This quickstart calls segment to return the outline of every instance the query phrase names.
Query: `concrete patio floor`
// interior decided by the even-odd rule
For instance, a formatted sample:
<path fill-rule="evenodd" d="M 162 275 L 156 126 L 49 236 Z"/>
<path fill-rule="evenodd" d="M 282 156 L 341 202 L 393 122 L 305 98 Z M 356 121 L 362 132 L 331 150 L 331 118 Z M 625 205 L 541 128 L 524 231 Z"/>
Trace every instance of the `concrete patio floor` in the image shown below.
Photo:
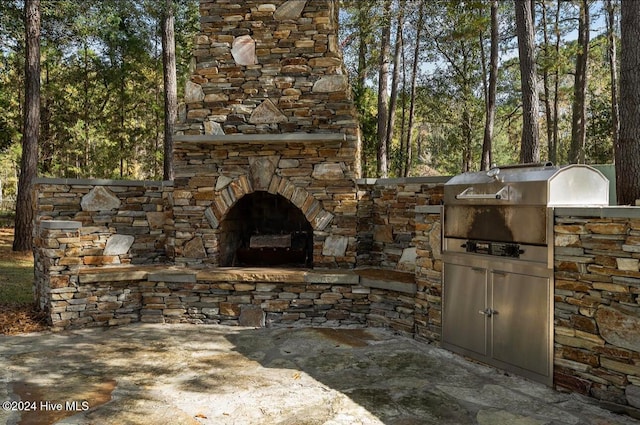
<path fill-rule="evenodd" d="M 580 396 L 556 392 L 549 388 L 466 360 L 448 352 L 381 329 L 256 329 L 198 325 L 161 325 L 138 324 L 120 327 L 0 337 L 0 401 L 5 402 L 0 413 L 0 424 L 193 424 L 344 425 L 367 424 L 470 424 L 491 425 L 578 424 L 583 425 L 640 424 L 637 420 L 601 409 L 594 401 Z"/>

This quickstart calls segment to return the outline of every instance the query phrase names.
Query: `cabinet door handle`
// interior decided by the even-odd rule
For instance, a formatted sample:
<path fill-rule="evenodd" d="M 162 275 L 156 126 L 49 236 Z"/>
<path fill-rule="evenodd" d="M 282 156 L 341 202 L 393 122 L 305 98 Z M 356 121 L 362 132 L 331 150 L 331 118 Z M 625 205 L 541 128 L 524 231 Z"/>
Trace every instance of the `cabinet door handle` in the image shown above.
<path fill-rule="evenodd" d="M 491 317 L 498 314 L 498 311 L 488 308 L 487 308 L 483 310 L 479 310 L 478 313 L 484 315 L 488 317 Z"/>

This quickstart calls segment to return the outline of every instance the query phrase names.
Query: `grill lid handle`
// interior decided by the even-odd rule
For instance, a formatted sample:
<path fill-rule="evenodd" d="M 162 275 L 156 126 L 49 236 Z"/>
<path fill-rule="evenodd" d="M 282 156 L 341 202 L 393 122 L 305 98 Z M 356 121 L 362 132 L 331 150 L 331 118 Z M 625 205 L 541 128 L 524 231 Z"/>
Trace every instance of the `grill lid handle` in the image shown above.
<path fill-rule="evenodd" d="M 491 169 L 486 173 L 487 176 L 492 178 L 499 182 L 502 182 L 502 180 L 500 176 L 499 177 L 500 172 L 500 168 L 495 167 Z"/>
<path fill-rule="evenodd" d="M 475 200 L 490 199 L 509 200 L 509 186 L 505 186 L 495 193 L 491 194 L 474 194 L 474 187 L 469 187 L 459 194 L 455 196 L 456 199 L 463 200 Z"/>

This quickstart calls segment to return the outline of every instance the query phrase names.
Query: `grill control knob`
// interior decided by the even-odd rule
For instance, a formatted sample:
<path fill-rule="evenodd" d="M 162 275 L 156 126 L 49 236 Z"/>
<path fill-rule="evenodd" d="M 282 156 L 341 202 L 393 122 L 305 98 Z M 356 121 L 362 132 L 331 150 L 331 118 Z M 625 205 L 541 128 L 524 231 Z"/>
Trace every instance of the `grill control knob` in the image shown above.
<path fill-rule="evenodd" d="M 520 254 L 524 253 L 524 250 L 521 250 L 519 245 L 517 244 L 508 244 L 504 245 L 503 255 L 507 257 L 518 258 L 520 257 Z"/>

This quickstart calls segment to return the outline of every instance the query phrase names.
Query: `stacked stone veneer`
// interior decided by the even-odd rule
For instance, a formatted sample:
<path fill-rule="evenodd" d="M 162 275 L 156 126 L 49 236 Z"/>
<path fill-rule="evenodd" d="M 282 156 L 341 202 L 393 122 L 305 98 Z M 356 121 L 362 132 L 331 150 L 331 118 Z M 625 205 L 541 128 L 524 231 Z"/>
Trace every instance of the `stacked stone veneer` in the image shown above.
<path fill-rule="evenodd" d="M 148 281 L 144 286 L 140 316 L 141 322 L 164 323 L 176 323 L 181 322 L 252 326 L 328 326 L 333 327 L 366 325 L 369 308 L 368 297 L 371 289 L 359 284 L 358 276 L 352 272 L 332 273 L 297 270 L 282 270 L 270 272 L 262 270 L 208 270 L 196 272 L 172 271 L 161 271 L 149 274 Z"/>
<path fill-rule="evenodd" d="M 172 182 L 156 182 L 68 179 L 37 179 L 34 186 L 35 196 L 36 223 L 51 220 L 69 220 L 81 223 L 80 235 L 81 239 L 80 244 L 58 243 L 50 239 L 50 234 L 41 235 L 36 234 L 35 244 L 55 251 L 46 251 L 50 258 L 65 258 L 66 265 L 83 266 L 99 266 L 109 264 L 143 263 L 166 262 L 166 237 L 165 226 L 171 226 L 171 210 L 168 201 L 172 188 Z"/>
<path fill-rule="evenodd" d="M 40 308 L 48 312 L 53 327 L 81 326 L 93 323 L 108 324 L 120 324 L 133 320 L 140 300 L 137 280 L 120 282 L 117 288 L 109 285 L 87 286 L 80 279 L 81 270 L 94 270 L 116 266 L 161 263 L 167 262 L 165 225 L 171 226 L 170 210 L 167 206 L 167 197 L 171 190 L 171 184 L 166 182 L 148 182 L 52 179 L 37 179 L 34 186 L 35 194 L 34 198 L 36 214 L 34 230 L 35 290 L 36 301 Z"/>
<path fill-rule="evenodd" d="M 338 13 L 334 0 L 290 0 L 256 1 L 200 0 L 201 32 L 196 38 L 194 72 L 186 88 L 183 123 L 177 128 L 185 134 L 285 133 L 298 132 L 345 133 L 352 148 L 357 146 L 358 128 L 349 86 L 338 42 Z"/>
<path fill-rule="evenodd" d="M 416 246 L 414 239 L 416 235 L 416 222 L 415 207 L 441 204 L 443 196 L 443 184 L 449 179 L 446 177 L 418 177 L 405 179 L 366 179 L 358 180 L 358 231 L 359 245 L 358 266 L 370 265 L 387 269 L 415 272 Z"/>
<path fill-rule="evenodd" d="M 314 138 L 297 135 L 272 137 L 239 136 L 220 139 L 215 137 L 202 141 L 178 139 L 175 148 L 176 177 L 174 182 L 173 207 L 175 223 L 174 256 L 177 263 L 219 265 L 221 231 L 228 214 L 240 199 L 257 191 L 266 192 L 283 198 L 299 208 L 313 228 L 313 267 L 328 268 L 354 268 L 356 261 L 356 235 L 357 205 L 354 172 L 346 165 L 353 161 L 354 150 L 344 147 L 344 135 L 320 135 Z"/>
<path fill-rule="evenodd" d="M 640 214 L 636 208 L 599 209 L 557 209 L 555 221 L 555 365 L 554 383 L 558 387 L 596 397 L 613 409 L 625 411 L 640 419 L 640 272 L 638 267 L 640 256 Z"/>
<path fill-rule="evenodd" d="M 201 266 L 186 268 L 165 260 L 164 245 L 170 246 L 175 222 L 172 209 L 173 188 L 165 183 L 106 182 L 41 180 L 36 185 L 38 215 L 35 229 L 36 295 L 41 308 L 47 310 L 54 328 L 114 325 L 138 321 L 239 324 L 257 326 L 384 326 L 439 345 L 441 333 L 442 260 L 441 255 L 441 206 L 428 204 L 437 201 L 442 184 L 409 179 L 396 181 L 396 196 L 390 196 L 393 186 L 388 180 L 359 182 L 356 241 L 365 241 L 357 257 L 363 261 L 356 270 L 240 270 Z M 640 270 L 640 214 L 636 208 L 556 208 L 555 219 L 554 386 L 598 398 L 609 407 L 640 417 Z M 403 238 L 380 238 L 388 232 L 376 232 L 374 217 L 383 226 L 396 215 L 394 204 L 408 203 L 413 219 L 397 221 L 391 229 Z M 128 250 L 111 255 L 105 254 L 109 239 L 119 235 L 135 237 Z M 378 245 L 382 254 L 388 246 L 386 260 L 377 264 L 366 253 Z M 416 250 L 415 262 L 397 261 L 401 251 Z M 162 213 L 162 221 L 149 220 L 148 213 Z M 412 233 L 408 243 L 404 232 Z"/>
<path fill-rule="evenodd" d="M 442 328 L 442 274 L 443 268 L 441 247 L 442 243 L 442 228 L 441 224 L 442 206 L 418 206 L 415 210 L 415 234 L 414 241 L 417 256 L 415 274 L 416 287 L 415 304 L 415 337 L 439 344 L 441 340 Z"/>
<path fill-rule="evenodd" d="M 325 234 L 325 240 L 348 240 L 343 249 L 351 253 L 350 265 L 354 265 L 357 256 L 361 259 L 359 271 L 295 272 L 283 273 L 287 278 L 279 281 L 280 271 L 270 271 L 258 277 L 251 272 L 234 274 L 215 267 L 195 273 L 206 265 L 198 262 L 176 272 L 175 268 L 188 265 L 176 252 L 182 249 L 175 243 L 181 238 L 192 242 L 192 235 L 185 236 L 183 223 L 192 224 L 190 217 L 198 213 L 203 227 L 215 227 L 214 206 L 190 205 L 191 201 L 202 202 L 201 195 L 225 190 L 228 197 L 234 189 L 244 196 L 260 184 L 241 173 L 235 180 L 227 179 L 225 185 L 204 190 L 181 190 L 166 182 L 138 182 L 41 179 L 35 185 L 37 215 L 35 228 L 36 294 L 40 307 L 48 312 L 54 328 L 113 325 L 143 320 L 184 321 L 207 323 L 230 323 L 240 318 L 219 311 L 241 311 L 244 305 L 257 305 L 266 313 L 294 312 L 278 320 L 275 315 L 265 322 L 270 324 L 299 319 L 303 324 L 336 323 L 385 326 L 410 334 L 414 327 L 414 311 L 416 250 L 414 246 L 415 224 L 411 217 L 415 206 L 441 202 L 442 181 L 422 178 L 389 180 L 359 180 L 359 200 L 353 195 L 348 196 L 349 214 L 344 233 L 338 236 Z M 320 203 L 301 190 L 277 191 L 280 187 L 269 183 L 268 190 L 300 204 L 297 198 L 302 192 L 317 217 L 324 217 Z M 382 267 L 376 267 L 369 255 L 374 245 L 389 258 Z M 375 222 L 390 224 L 387 232 L 377 232 Z M 326 226 L 329 221 L 313 221 L 315 227 Z M 317 248 L 326 254 L 326 243 Z M 268 181 L 284 181 L 278 175 Z M 402 220 L 394 220 L 394 214 L 402 214 Z M 197 250 L 207 254 L 203 243 Z M 301 209 L 308 213 L 303 201 Z M 253 282 L 269 284 L 256 286 Z"/>
<path fill-rule="evenodd" d="M 176 262 L 184 264 L 223 264 L 228 214 L 240 199 L 258 190 L 282 197 L 300 209 L 313 229 L 313 266 L 323 268 L 354 268 L 356 261 L 356 179 L 359 173 L 360 142 L 357 116 L 337 40 L 337 9 L 334 1 L 276 0 L 269 2 L 252 1 L 200 0 L 201 32 L 196 38 L 195 68 L 187 87 L 175 144 L 175 190 L 174 197 L 175 231 L 172 247 Z"/>

